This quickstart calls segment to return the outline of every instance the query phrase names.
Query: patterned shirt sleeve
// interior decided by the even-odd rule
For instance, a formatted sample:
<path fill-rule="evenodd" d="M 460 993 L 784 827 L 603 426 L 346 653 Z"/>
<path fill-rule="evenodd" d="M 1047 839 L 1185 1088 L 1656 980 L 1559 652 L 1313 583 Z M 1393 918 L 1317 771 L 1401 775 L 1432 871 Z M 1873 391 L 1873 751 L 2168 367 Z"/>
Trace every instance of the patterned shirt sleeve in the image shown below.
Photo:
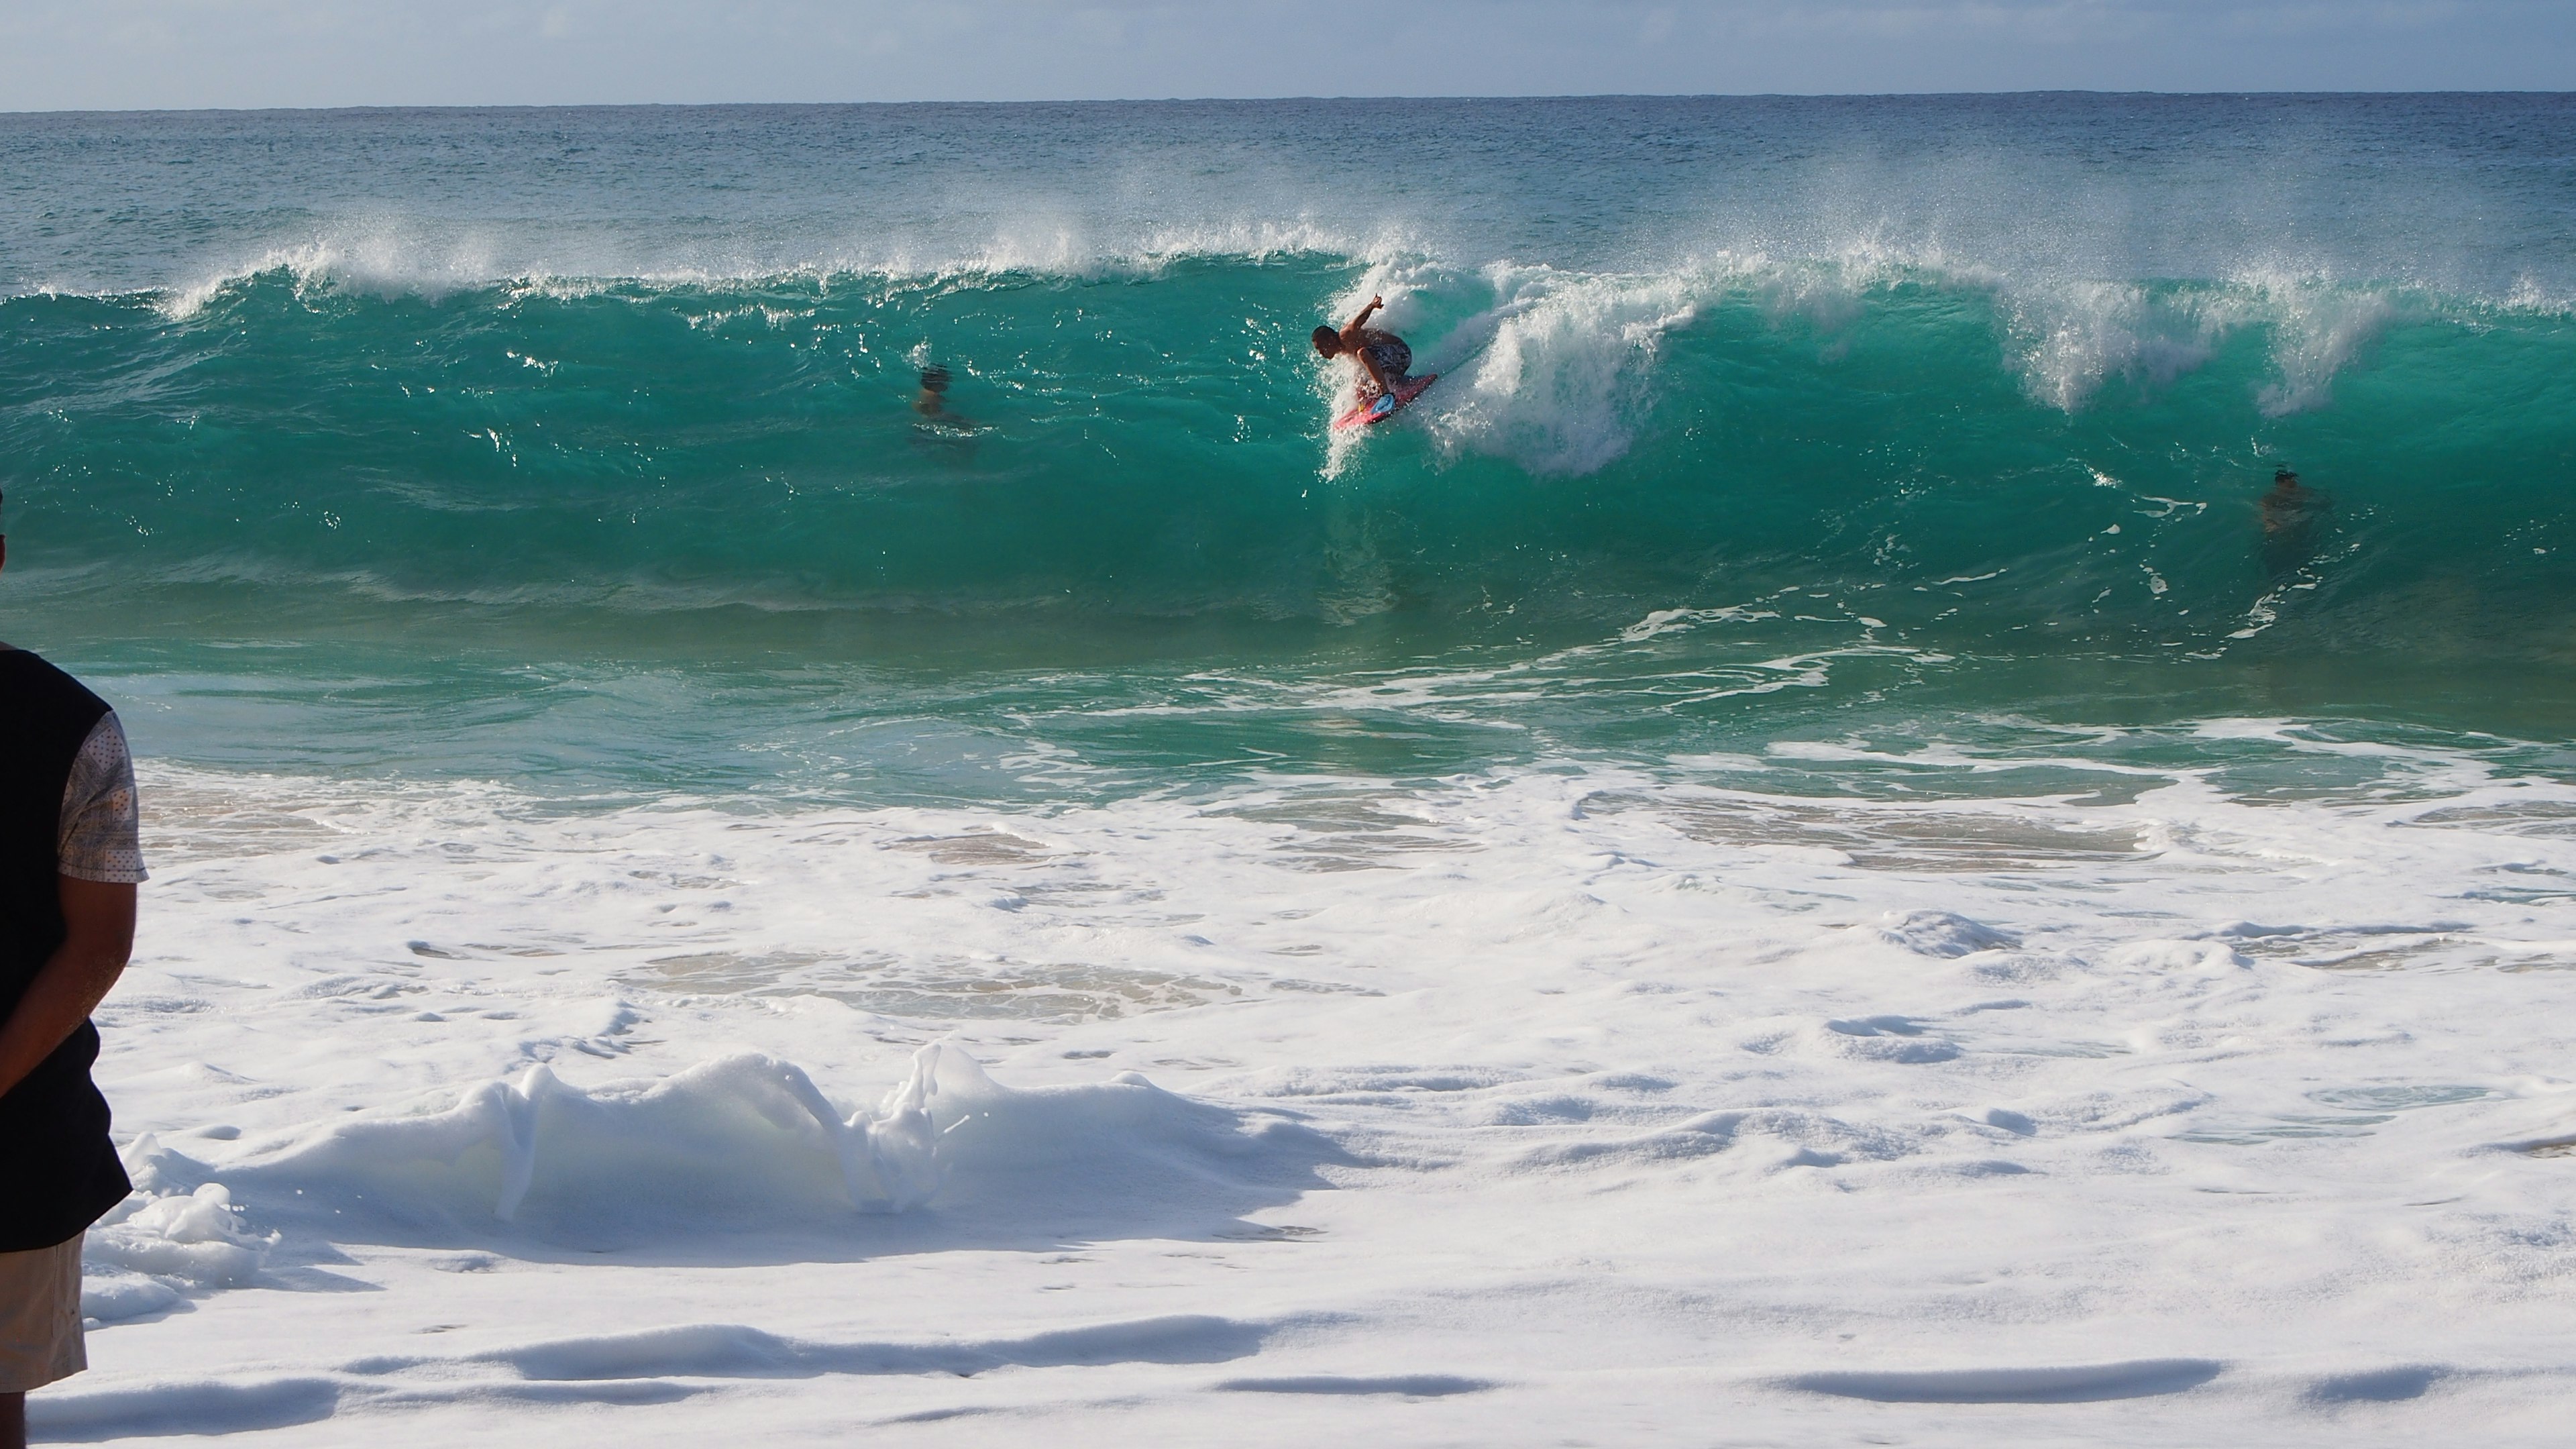
<path fill-rule="evenodd" d="M 140 883 L 147 878 L 139 848 L 139 815 L 131 755 L 118 719 L 112 711 L 98 720 L 75 757 L 60 809 L 56 864 L 60 874 L 101 883 Z"/>

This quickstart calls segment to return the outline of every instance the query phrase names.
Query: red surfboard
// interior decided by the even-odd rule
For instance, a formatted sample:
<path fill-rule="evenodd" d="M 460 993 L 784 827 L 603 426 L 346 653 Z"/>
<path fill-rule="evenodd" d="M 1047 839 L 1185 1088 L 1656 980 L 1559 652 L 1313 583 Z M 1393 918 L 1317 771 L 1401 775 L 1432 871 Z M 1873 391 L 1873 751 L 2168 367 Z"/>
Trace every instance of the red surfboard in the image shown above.
<path fill-rule="evenodd" d="M 1391 395 L 1384 394 L 1363 399 L 1334 419 L 1332 427 L 1336 431 L 1381 423 L 1393 417 L 1436 381 L 1440 374 L 1432 373 L 1400 382 Z"/>

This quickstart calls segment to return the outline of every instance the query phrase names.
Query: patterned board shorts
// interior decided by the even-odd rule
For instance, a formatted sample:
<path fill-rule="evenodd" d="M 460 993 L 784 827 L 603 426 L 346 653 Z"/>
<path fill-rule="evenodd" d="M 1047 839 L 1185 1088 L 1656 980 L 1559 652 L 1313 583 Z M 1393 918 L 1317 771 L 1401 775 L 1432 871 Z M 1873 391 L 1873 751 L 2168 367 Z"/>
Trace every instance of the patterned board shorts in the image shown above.
<path fill-rule="evenodd" d="M 80 1302 L 83 1238 L 78 1236 L 50 1248 L 0 1254 L 0 1393 L 22 1393 L 79 1373 L 87 1367 Z"/>
<path fill-rule="evenodd" d="M 1367 344 L 1365 349 L 1371 353 L 1382 371 L 1392 377 L 1400 379 L 1409 375 L 1412 359 L 1409 346 L 1399 339 L 1389 338 Z M 1363 392 L 1374 393 L 1373 383 L 1363 372 L 1361 387 Z"/>

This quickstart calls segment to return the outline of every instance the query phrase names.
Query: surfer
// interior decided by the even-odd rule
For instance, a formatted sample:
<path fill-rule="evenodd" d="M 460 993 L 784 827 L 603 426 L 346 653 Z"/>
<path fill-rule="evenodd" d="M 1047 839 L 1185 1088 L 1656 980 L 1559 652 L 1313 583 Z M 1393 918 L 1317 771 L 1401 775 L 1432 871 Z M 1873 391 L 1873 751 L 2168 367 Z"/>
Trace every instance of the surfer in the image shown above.
<path fill-rule="evenodd" d="M 1360 389 L 1361 402 L 1381 395 L 1398 394 L 1408 379 L 1412 356 L 1406 341 L 1389 332 L 1365 326 L 1369 317 L 1384 306 L 1382 296 L 1376 296 L 1341 330 L 1319 325 L 1311 335 L 1316 351 L 1327 360 L 1348 353 L 1363 367 L 1367 379 Z"/>

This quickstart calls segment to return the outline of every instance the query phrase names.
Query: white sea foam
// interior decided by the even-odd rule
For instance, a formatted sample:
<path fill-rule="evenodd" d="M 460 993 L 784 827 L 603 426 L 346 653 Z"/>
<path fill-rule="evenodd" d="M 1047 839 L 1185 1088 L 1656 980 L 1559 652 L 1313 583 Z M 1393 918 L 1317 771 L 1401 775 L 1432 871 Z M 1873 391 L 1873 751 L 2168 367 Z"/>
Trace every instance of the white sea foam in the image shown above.
<path fill-rule="evenodd" d="M 530 1067 L 516 1080 L 471 1087 L 445 1108 L 334 1123 L 240 1155 L 235 1181 L 302 1183 L 338 1199 L 369 1199 L 386 1211 L 434 1214 L 446 1222 L 515 1222 L 532 1212 L 569 1228 L 617 1230 L 641 1213 L 709 1227 L 794 1221 L 801 1213 L 902 1211 L 924 1200 L 939 1186 L 928 1100 L 939 1091 L 939 1049 L 933 1045 L 876 1112 L 843 1113 L 795 1066 L 750 1054 L 703 1063 L 666 1080 L 608 1084 L 590 1092 L 566 1086 L 544 1065 Z"/>
<path fill-rule="evenodd" d="M 1416 413 L 1446 451 L 1502 455 L 1539 474 L 1587 474 L 1625 454 L 1658 399 L 1668 341 L 1725 300 L 1750 297 L 1783 324 L 1794 320 L 1834 339 L 1871 308 L 1901 306 L 1927 288 L 1976 291 L 1993 298 L 2000 362 L 2019 373 L 2032 400 L 2070 414 L 2092 407 L 2105 384 L 2121 380 L 2153 393 L 2206 365 L 2237 333 L 2260 332 L 2276 375 L 2246 398 L 2265 417 L 2330 406 L 2335 378 L 2366 359 L 2369 347 L 2390 323 L 2408 316 L 2444 317 L 2459 309 L 2432 297 L 2268 271 L 2201 285 L 2020 277 L 1941 252 L 1866 245 L 1818 257 L 1783 260 L 1759 253 L 1720 253 L 1664 271 L 1639 274 L 1570 273 L 1500 261 L 1481 268 L 1474 283 L 1429 262 L 1379 263 L 1328 308 L 1339 316 L 1379 290 L 1390 296 L 1389 325 L 1400 325 L 1407 294 L 1473 292 L 1487 303 L 1417 349 L 1421 363 L 1450 379 Z M 1332 439 L 1324 476 L 1341 473 L 1357 434 Z M 1327 371 L 1322 389 L 1329 405 L 1347 401 L 1349 373 Z M 1828 341 L 1827 358 L 1842 356 L 1846 343 Z"/>
<path fill-rule="evenodd" d="M 131 1147 L 137 1192 L 90 1229 L 84 1245 L 85 1275 L 83 1311 L 87 1317 L 108 1322 L 174 1307 L 186 1292 L 246 1286 L 256 1280 L 278 1235 L 253 1231 L 244 1224 L 224 1184 L 203 1181 L 189 1189 L 175 1188 L 167 1177 L 152 1170 L 167 1155 L 147 1133 Z"/>
<path fill-rule="evenodd" d="M 1572 1434 L 1613 1393 L 1646 1423 L 1698 1423 L 1710 1394 L 1788 1438 L 1882 1400 L 2022 1402 L 2021 1435 L 2257 1433 L 2274 1440 L 2470 1423 L 2496 1443 L 2573 1392 L 2557 1279 L 2576 1088 L 2564 1072 L 2576 793 L 2496 757 L 2247 720 L 2201 727 L 2192 758 L 2113 729 L 1997 751 L 1822 736 L 1648 776 L 1573 763 L 1430 782 L 1289 778 L 1215 795 L 1039 810 L 775 808 L 687 801 L 572 815 L 498 786 L 459 791 L 145 766 L 155 872 L 137 965 L 103 1010 L 103 1075 L 142 1192 L 91 1240 L 92 1373 L 35 1400 L 38 1431 L 79 1437 L 232 1426 L 324 1443 L 364 1408 L 373 1439 L 457 1443 L 491 1410 L 539 1416 L 653 1402 L 652 1431 L 686 1435 L 753 1413 L 776 1442 L 845 1438 L 851 1423 L 971 1412 L 987 1438 L 1123 1423 L 1205 1440 L 1259 1392 L 1289 1439 L 1340 1434 L 1372 1396 L 1412 1397 L 1427 1435 L 1490 1440 L 1504 1418 Z M 2362 1393 L 2395 1363 L 2439 1366 L 2420 1393 Z M 1996 1432 L 1985 1420 L 1916 1416 L 1934 1442 Z M 2285 768 L 2334 784 L 2280 796 Z"/>
<path fill-rule="evenodd" d="M 580 297 L 620 287 L 705 289 L 853 279 L 910 283 L 1028 275 L 1081 279 L 1150 275 L 1197 260 L 1264 261 L 1280 257 L 1321 256 L 1365 261 L 1424 256 L 1420 243 L 1399 226 L 1349 233 L 1302 218 L 1160 223 L 1114 230 L 1068 221 L 1021 217 L 982 236 L 930 240 L 895 237 L 840 242 L 639 250 L 598 237 L 511 237 L 495 229 L 450 227 L 418 220 L 362 219 L 336 225 L 304 238 L 260 246 L 147 289 L 158 307 L 176 320 L 193 316 L 223 291 L 259 277 L 283 274 L 302 290 L 340 289 L 367 295 L 441 297 L 476 288 L 502 288 L 514 296 Z"/>
<path fill-rule="evenodd" d="M 1547 269 L 1495 264 L 1485 272 L 1498 303 L 1460 327 L 1441 349 L 1474 356 L 1455 387 L 1431 413 L 1432 426 L 1445 447 L 1503 454 L 1540 473 L 1580 474 L 1595 471 L 1624 453 L 1653 396 L 1647 387 L 1664 335 L 1687 325 L 1712 288 L 1697 275 L 1644 278 L 1569 277 Z"/>

